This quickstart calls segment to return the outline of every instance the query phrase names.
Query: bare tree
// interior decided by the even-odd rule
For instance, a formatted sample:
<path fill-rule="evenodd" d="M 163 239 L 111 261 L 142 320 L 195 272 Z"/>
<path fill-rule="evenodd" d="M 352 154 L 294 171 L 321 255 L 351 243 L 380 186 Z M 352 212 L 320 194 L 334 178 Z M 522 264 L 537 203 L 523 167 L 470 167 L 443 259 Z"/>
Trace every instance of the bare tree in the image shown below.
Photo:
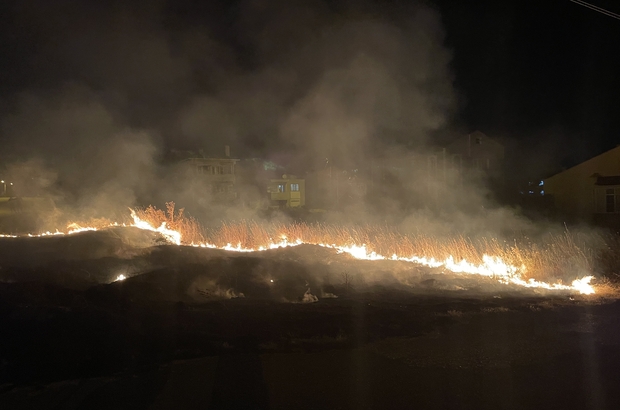
<path fill-rule="evenodd" d="M 345 271 L 341 273 L 341 275 L 345 288 L 345 292 L 348 293 L 353 288 L 352 283 L 353 276 L 352 275 L 349 271 Z"/>

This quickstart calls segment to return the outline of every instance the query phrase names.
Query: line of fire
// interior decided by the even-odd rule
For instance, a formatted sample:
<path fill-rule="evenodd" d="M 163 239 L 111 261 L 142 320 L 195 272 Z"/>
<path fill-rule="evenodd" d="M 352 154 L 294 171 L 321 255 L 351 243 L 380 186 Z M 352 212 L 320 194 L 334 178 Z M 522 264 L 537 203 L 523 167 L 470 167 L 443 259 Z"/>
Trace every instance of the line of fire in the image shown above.
<path fill-rule="evenodd" d="M 37 221 L 56 207 L 52 198 L 44 196 L 20 196 L 20 189 L 28 190 L 27 183 L 4 187 L 5 237 L 64 235 L 109 228 L 135 227 L 160 234 L 171 244 L 243 252 L 253 252 L 308 244 L 326 247 L 362 260 L 386 260 L 407 262 L 431 268 L 440 268 L 454 273 L 486 276 L 506 285 L 589 294 L 596 292 L 590 283 L 594 277 L 595 261 L 569 232 L 545 239 L 542 248 L 525 237 L 512 245 L 499 237 L 469 237 L 457 232 L 430 235 L 416 227 L 417 233 L 391 226 L 348 225 L 345 218 L 331 228 L 328 221 L 339 212 L 354 214 L 355 205 L 364 203 L 380 212 L 391 206 L 395 215 L 400 211 L 445 209 L 450 200 L 461 210 L 466 209 L 470 200 L 468 192 L 483 184 L 498 195 L 506 184 L 505 148 L 501 143 L 478 131 L 451 139 L 445 146 L 427 147 L 424 151 L 393 155 L 388 152 L 354 168 L 342 169 L 335 158 L 328 159 L 316 169 L 304 171 L 297 168 L 294 174 L 274 161 L 260 158 L 234 158 L 228 145 L 221 155 L 209 155 L 203 151 L 171 151 L 165 161 L 176 184 L 186 186 L 193 207 L 169 202 L 160 208 L 147 204 L 131 209 L 131 220 L 126 214 L 115 219 L 104 218 L 94 223 L 88 220 L 67 220 L 66 229 L 57 227 L 46 231 L 18 231 L 25 221 Z M 556 198 L 558 215 L 611 223 L 618 210 L 614 188 L 619 177 L 611 175 L 618 150 L 613 150 L 583 164 L 541 181 L 537 186 L 517 195 L 521 205 L 533 205 L 532 210 L 549 213 L 552 208 L 539 207 Z M 223 220 L 218 232 L 210 223 L 202 227 L 200 218 L 195 219 L 193 210 L 201 211 L 208 212 L 250 211 L 266 220 L 282 215 L 293 220 L 287 224 L 274 226 L 272 222 Z M 390 200 L 395 197 L 399 198 L 397 210 Z M 485 217 L 486 209 L 472 210 Z M 576 252 L 584 255 L 575 261 L 572 255 Z M 589 193 L 590 202 L 582 200 Z M 10 176 L 18 182 L 20 175 Z M 576 193 L 580 199 L 570 199 Z"/>
<path fill-rule="evenodd" d="M 331 409 L 620 410 L 620 147 L 620 0 L 525 1 L 521 0 L 1 0 L 0 9 L 0 410 L 121 409 L 304 410 Z"/>

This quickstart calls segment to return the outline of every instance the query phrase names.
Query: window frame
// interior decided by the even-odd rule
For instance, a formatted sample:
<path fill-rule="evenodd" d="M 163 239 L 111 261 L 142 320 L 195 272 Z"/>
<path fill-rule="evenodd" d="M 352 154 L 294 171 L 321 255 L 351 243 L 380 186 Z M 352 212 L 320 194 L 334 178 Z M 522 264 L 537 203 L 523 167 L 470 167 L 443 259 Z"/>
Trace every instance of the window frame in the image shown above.
<path fill-rule="evenodd" d="M 605 212 L 606 214 L 615 213 L 617 212 L 616 207 L 616 193 L 614 188 L 606 188 L 605 191 Z"/>

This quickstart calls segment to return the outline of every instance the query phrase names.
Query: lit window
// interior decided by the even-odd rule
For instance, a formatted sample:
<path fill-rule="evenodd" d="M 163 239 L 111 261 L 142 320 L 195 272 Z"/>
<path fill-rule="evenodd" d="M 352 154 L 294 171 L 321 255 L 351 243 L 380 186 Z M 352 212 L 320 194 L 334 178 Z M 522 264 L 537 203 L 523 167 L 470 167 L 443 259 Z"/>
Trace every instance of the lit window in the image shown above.
<path fill-rule="evenodd" d="M 299 191 L 299 184 L 297 183 L 291 183 L 291 191 L 295 192 Z"/>
<path fill-rule="evenodd" d="M 278 192 L 283 193 L 285 192 L 285 184 L 278 184 Z"/>

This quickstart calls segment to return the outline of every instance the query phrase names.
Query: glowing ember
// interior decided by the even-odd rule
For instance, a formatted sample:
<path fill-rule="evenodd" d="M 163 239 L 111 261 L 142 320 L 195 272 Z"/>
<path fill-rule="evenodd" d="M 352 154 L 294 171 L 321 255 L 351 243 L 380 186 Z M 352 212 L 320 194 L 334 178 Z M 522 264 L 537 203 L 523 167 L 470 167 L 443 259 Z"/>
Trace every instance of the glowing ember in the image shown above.
<path fill-rule="evenodd" d="M 552 284 L 531 279 L 524 279 L 526 271 L 525 265 L 515 266 L 507 263 L 499 257 L 483 254 L 479 264 L 469 262 L 463 258 L 455 259 L 452 255 L 442 260 L 430 257 L 422 256 L 397 254 L 387 257 L 369 249 L 366 244 L 350 244 L 343 245 L 323 243 L 316 239 L 305 239 L 303 233 L 298 233 L 301 238 L 291 241 L 286 234 L 279 234 L 277 241 L 267 236 L 262 236 L 258 242 L 263 244 L 254 248 L 244 246 L 241 242 L 218 245 L 204 241 L 183 242 L 181 231 L 168 228 L 166 220 L 157 227 L 145 220 L 141 219 L 135 211 L 131 209 L 131 215 L 133 222 L 130 226 L 158 233 L 172 244 L 218 249 L 237 252 L 255 252 L 307 244 L 316 245 L 337 250 L 340 253 L 346 253 L 357 259 L 374 261 L 379 260 L 390 260 L 414 263 L 433 268 L 442 268 L 454 273 L 479 275 L 497 279 L 500 283 L 532 288 L 578 292 L 586 295 L 595 293 L 595 290 L 590 283 L 594 277 L 588 276 L 575 280 L 569 285 L 558 283 Z M 47 232 L 36 235 L 27 235 L 31 237 L 36 237 L 71 234 L 88 231 L 96 231 L 101 228 L 79 226 L 75 223 L 68 226 L 67 232 Z M 171 224 L 178 227 L 174 218 L 174 208 L 168 204 Z M 353 241 L 352 237 L 340 236 L 335 236 L 344 243 Z M 236 237 L 243 238 L 247 231 L 234 231 Z M 295 232 L 301 232 L 298 226 L 294 226 L 286 231 Z M 103 227 L 128 226 L 123 224 L 112 223 Z M 121 274 L 114 281 L 124 281 L 125 276 Z M 0 235 L 0 237 L 16 238 L 16 235 Z M 156 213 L 155 208 L 150 208 L 150 212 Z M 177 219 L 182 219 L 182 211 Z M 226 229 L 236 229 L 227 225 Z M 197 229 L 191 224 L 194 229 L 194 235 Z"/>

